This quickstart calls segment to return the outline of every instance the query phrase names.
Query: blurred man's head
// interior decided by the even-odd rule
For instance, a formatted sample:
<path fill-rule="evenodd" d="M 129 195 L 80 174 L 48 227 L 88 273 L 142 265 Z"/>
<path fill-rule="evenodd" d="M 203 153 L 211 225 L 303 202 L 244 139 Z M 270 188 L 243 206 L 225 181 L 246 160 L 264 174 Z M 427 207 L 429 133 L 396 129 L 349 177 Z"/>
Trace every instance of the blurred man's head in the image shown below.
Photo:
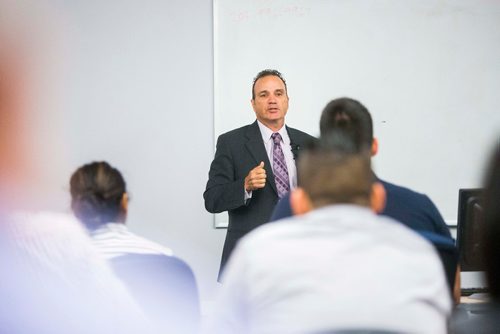
<path fill-rule="evenodd" d="M 366 150 L 371 151 L 371 155 L 376 155 L 378 148 L 377 140 L 373 136 L 373 124 L 371 116 L 367 108 L 358 101 L 353 99 L 344 97 L 333 100 L 327 104 L 322 113 L 320 121 L 320 130 L 321 136 L 326 136 L 340 130 L 350 137 L 359 151 Z"/>
<path fill-rule="evenodd" d="M 314 143 L 301 154 L 298 164 L 298 178 L 299 188 L 291 194 L 291 200 L 292 208 L 295 214 L 305 213 L 311 209 L 330 205 L 343 204 L 351 204 L 366 207 L 371 207 L 376 213 L 383 209 L 385 202 L 385 192 L 383 186 L 376 182 L 371 171 L 370 156 L 367 150 L 360 151 L 358 145 L 347 131 L 340 130 L 321 137 L 319 143 Z"/>
<path fill-rule="evenodd" d="M 500 147 L 495 151 L 490 160 L 489 169 L 486 174 L 484 185 L 485 193 L 484 221 L 485 227 L 485 232 L 483 236 L 484 244 L 484 254 L 488 282 L 491 295 L 498 302 L 500 302 L 500 269 L 498 265 L 500 260 Z"/>
<path fill-rule="evenodd" d="M 59 181 L 64 179 L 60 172 L 65 160 L 63 130 L 60 124 L 61 119 L 57 105 L 61 97 L 59 90 L 59 67 L 65 60 L 59 52 L 61 45 L 58 32 L 62 30 L 55 27 L 58 18 L 53 13 L 53 9 L 45 1 L 23 0 L 0 0 L 0 208 L 27 208 L 27 202 L 33 208 L 54 208 L 65 194 Z"/>

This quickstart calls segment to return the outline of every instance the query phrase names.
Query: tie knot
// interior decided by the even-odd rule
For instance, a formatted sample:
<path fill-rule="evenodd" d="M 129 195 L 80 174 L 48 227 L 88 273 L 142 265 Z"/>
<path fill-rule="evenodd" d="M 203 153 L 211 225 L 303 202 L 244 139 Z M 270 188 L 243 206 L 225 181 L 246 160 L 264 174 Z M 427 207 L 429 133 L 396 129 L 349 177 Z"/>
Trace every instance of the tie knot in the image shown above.
<path fill-rule="evenodd" d="M 281 135 L 278 133 L 273 133 L 271 137 L 273 139 L 274 143 L 275 144 L 279 144 L 281 141 Z"/>

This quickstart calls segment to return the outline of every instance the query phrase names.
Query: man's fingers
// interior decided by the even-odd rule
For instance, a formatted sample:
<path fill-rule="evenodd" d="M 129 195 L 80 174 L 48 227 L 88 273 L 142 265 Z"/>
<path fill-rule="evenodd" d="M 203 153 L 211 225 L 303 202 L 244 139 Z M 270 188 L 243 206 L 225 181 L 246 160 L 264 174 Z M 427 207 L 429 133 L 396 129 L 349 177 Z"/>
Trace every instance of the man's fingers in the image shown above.
<path fill-rule="evenodd" d="M 266 176 L 266 172 L 265 169 L 258 169 L 253 171 L 253 175 Z"/>
<path fill-rule="evenodd" d="M 265 186 L 265 182 L 259 181 L 255 181 L 257 182 L 253 182 L 252 185 L 255 188 L 263 188 Z"/>
<path fill-rule="evenodd" d="M 249 183 L 252 188 L 262 188 L 265 186 L 266 180 L 266 175 L 264 174 L 261 174 L 257 175 L 252 175 L 249 180 Z"/>
<path fill-rule="evenodd" d="M 252 181 L 259 181 L 259 180 L 264 182 L 266 179 L 266 175 L 264 174 L 255 174 L 251 175 L 249 179 Z"/>
<path fill-rule="evenodd" d="M 266 175 L 264 174 L 260 174 L 262 175 L 253 175 L 250 177 L 250 181 L 255 183 L 256 182 L 265 182 L 266 180 Z"/>

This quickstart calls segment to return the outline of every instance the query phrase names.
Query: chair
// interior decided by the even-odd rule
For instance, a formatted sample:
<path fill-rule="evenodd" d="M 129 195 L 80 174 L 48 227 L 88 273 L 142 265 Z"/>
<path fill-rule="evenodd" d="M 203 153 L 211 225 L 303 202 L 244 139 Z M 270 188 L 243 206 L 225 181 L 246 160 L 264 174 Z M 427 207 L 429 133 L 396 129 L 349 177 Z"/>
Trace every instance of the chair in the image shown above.
<path fill-rule="evenodd" d="M 425 231 L 417 231 L 420 235 L 433 244 L 442 262 L 446 277 L 450 290 L 452 297 L 454 290 L 458 260 L 458 251 L 453 240 L 433 232 Z"/>
<path fill-rule="evenodd" d="M 117 277 L 122 280 L 138 304 L 145 312 L 148 317 L 165 333 L 195 333 L 199 330 L 200 315 L 198 291 L 194 275 L 189 266 L 182 260 L 174 256 L 156 255 L 130 254 L 111 259 L 111 266 Z"/>

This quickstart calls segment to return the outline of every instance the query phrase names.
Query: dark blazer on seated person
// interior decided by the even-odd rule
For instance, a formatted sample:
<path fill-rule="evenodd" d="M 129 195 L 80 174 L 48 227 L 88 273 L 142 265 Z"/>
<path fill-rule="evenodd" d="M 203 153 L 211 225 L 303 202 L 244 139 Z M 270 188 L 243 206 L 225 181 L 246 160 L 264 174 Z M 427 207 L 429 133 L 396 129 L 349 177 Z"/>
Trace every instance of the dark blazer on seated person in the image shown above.
<path fill-rule="evenodd" d="M 210 213 L 217 213 L 228 211 L 229 223 L 223 250 L 220 269 L 222 270 L 238 240 L 251 230 L 269 221 L 274 208 L 279 199 L 271 166 L 257 121 L 251 124 L 220 135 L 217 141 L 216 153 L 209 172 L 209 177 L 204 194 L 205 206 Z M 244 195 L 244 181 L 249 171 L 257 166 L 263 160 L 267 178 L 264 188 L 253 191 L 251 199 L 245 202 Z M 287 126 L 286 129 L 288 133 L 294 155 L 307 143 L 315 138 L 301 131 Z"/>
<path fill-rule="evenodd" d="M 444 220 L 436 207 L 429 197 L 424 194 L 418 193 L 410 189 L 387 182 L 379 179 L 386 191 L 386 204 L 385 209 L 380 213 L 401 222 L 410 228 L 417 231 L 429 231 L 445 237 L 452 238 L 450 231 Z"/>
<path fill-rule="evenodd" d="M 196 281 L 193 273 L 189 266 L 182 260 L 173 256 L 142 254 L 127 254 L 109 260 L 114 273 L 125 285 L 130 293 L 149 319 L 157 326 L 161 333 L 197 333 L 199 329 L 200 319 L 199 297 Z"/>
<path fill-rule="evenodd" d="M 380 214 L 390 217 L 402 223 L 413 230 L 418 231 L 428 231 L 452 239 L 450 231 L 444 220 L 436 207 L 429 197 L 411 190 L 379 179 L 386 191 L 386 205 L 384 209 Z M 291 216 L 292 212 L 290 207 L 289 194 L 277 204 L 274 210 L 270 221 L 274 221 L 283 218 Z"/>

